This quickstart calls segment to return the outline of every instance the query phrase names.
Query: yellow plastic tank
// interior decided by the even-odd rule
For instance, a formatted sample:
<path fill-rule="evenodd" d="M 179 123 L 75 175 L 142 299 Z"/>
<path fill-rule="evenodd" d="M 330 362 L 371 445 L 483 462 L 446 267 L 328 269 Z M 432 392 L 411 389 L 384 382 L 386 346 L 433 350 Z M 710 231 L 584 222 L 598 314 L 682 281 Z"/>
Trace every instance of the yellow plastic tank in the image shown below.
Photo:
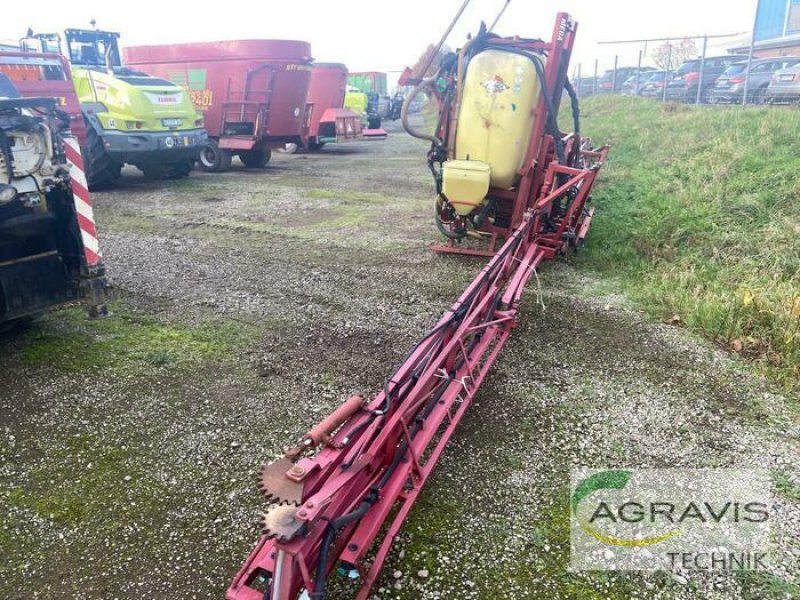
<path fill-rule="evenodd" d="M 491 174 L 489 165 L 485 162 L 474 160 L 451 160 L 443 163 L 443 181 L 442 192 L 452 205 L 457 214 L 464 216 L 469 214 L 474 209 L 482 204 L 488 192 Z"/>
<path fill-rule="evenodd" d="M 490 186 L 507 189 L 516 183 L 519 171 L 523 164 L 534 123 L 533 111 L 539 100 L 541 89 L 535 66 L 529 58 L 513 53 L 490 49 L 475 55 L 468 64 L 464 81 L 455 137 L 455 158 L 459 160 L 482 161 L 490 166 Z"/>

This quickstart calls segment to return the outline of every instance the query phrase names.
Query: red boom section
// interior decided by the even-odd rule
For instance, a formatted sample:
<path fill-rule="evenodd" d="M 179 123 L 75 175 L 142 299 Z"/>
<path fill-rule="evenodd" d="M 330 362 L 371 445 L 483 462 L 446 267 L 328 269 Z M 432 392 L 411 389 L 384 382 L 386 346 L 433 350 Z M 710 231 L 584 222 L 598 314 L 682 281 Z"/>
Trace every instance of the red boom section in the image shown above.
<path fill-rule="evenodd" d="M 514 327 L 523 291 L 538 265 L 568 248 L 564 231 L 578 231 L 579 241 L 587 234 L 592 212 L 586 208 L 587 196 L 609 149 L 572 148 L 576 138 L 565 138 L 566 147 L 577 157 L 578 168 L 550 162 L 543 174 L 544 183 L 534 205 L 525 212 L 523 220 L 438 324 L 417 345 L 370 403 L 357 396 L 350 399 L 331 416 L 309 432 L 297 447 L 287 451 L 285 458 L 262 469 L 259 485 L 273 504 L 264 517 L 265 532 L 226 593 L 227 600 L 294 600 L 305 591 L 312 600 L 325 598 L 326 577 L 336 565 L 359 572 L 361 586 L 356 599 L 366 600 L 394 539 L 441 454 Z M 567 196 L 570 200 L 554 232 L 551 217 L 553 205 Z"/>

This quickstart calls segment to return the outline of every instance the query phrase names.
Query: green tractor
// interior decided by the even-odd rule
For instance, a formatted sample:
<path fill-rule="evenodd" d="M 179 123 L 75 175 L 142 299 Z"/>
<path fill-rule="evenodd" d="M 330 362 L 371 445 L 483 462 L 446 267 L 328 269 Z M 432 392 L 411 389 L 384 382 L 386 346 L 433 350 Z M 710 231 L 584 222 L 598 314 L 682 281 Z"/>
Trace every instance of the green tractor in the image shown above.
<path fill-rule="evenodd" d="M 202 117 L 194 110 L 188 93 L 171 82 L 122 66 L 118 43 L 119 33 L 97 30 L 67 29 L 63 37 L 58 34 L 30 34 L 23 41 L 23 49 L 59 53 L 68 58 L 87 133 L 85 139 L 80 140 L 90 189 L 99 189 L 113 185 L 125 163 L 135 165 L 149 178 L 156 179 L 178 178 L 188 175 L 207 139 Z"/>

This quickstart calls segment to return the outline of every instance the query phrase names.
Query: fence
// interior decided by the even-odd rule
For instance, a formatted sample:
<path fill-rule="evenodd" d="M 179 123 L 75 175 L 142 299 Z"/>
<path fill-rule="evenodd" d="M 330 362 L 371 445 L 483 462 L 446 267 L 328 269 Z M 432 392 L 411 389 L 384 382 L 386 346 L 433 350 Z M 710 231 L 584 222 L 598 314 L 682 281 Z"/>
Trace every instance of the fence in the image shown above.
<path fill-rule="evenodd" d="M 748 52 L 733 54 L 728 49 L 731 45 L 747 48 L 750 43 L 750 34 L 732 34 L 699 36 L 695 38 L 664 38 L 644 40 L 629 40 L 600 43 L 621 45 L 636 44 L 644 45 L 637 51 L 618 51 L 604 56 L 602 72 L 600 57 L 589 64 L 577 63 L 572 79 L 579 96 L 610 94 L 640 95 L 663 101 L 672 100 L 698 104 L 713 101 L 721 101 L 741 103 L 758 103 L 765 99 L 764 69 L 754 76 L 753 61 L 758 61 L 758 56 L 754 56 L 752 46 Z M 715 88 L 716 81 L 732 64 L 739 64 L 737 76 L 730 78 L 734 90 L 718 92 Z M 653 56 L 648 56 L 648 43 L 663 42 L 654 52 L 663 68 L 657 68 L 645 64 L 654 62 Z M 729 38 L 736 36 L 742 37 L 732 45 Z M 784 57 L 775 57 L 772 62 L 778 65 Z M 700 41 L 701 49 L 698 53 L 694 40 Z M 677 64 L 681 58 L 685 59 L 682 65 Z"/>

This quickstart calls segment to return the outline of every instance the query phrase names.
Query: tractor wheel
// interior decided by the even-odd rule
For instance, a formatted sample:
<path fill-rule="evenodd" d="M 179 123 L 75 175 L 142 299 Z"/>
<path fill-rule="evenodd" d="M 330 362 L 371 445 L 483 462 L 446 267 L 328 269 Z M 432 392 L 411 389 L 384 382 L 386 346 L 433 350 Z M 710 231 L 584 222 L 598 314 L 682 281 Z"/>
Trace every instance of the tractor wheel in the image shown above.
<path fill-rule="evenodd" d="M 271 159 L 271 152 L 268 148 L 263 150 L 254 150 L 242 152 L 239 153 L 239 157 L 246 168 L 264 168 Z"/>
<path fill-rule="evenodd" d="M 381 124 L 381 118 L 378 116 L 369 116 L 368 119 L 368 128 L 371 129 L 376 129 L 380 128 Z"/>
<path fill-rule="evenodd" d="M 106 151 L 102 140 L 93 127 L 87 121 L 87 145 L 82 150 L 89 189 L 94 191 L 111 187 L 120 176 L 122 165 L 110 157 Z"/>
<path fill-rule="evenodd" d="M 180 178 L 188 176 L 194 168 L 195 163 L 195 159 L 184 159 L 174 165 L 174 178 Z"/>
<path fill-rule="evenodd" d="M 216 172 L 225 171 L 230 168 L 232 159 L 232 153 L 228 150 L 224 150 L 219 148 L 217 140 L 209 139 L 205 146 L 201 148 L 198 161 L 201 170 L 208 172 Z"/>
<path fill-rule="evenodd" d="M 17 333 L 27 327 L 32 321 L 34 317 L 23 317 L 0 323 L 0 336 L 10 336 Z"/>
<path fill-rule="evenodd" d="M 137 165 L 143 172 L 147 179 L 155 180 L 178 179 L 187 176 L 193 168 L 194 160 L 186 159 L 175 163 Z"/>
<path fill-rule="evenodd" d="M 325 146 L 325 142 L 309 141 L 308 146 L 309 150 L 314 151 L 319 151 Z"/>

